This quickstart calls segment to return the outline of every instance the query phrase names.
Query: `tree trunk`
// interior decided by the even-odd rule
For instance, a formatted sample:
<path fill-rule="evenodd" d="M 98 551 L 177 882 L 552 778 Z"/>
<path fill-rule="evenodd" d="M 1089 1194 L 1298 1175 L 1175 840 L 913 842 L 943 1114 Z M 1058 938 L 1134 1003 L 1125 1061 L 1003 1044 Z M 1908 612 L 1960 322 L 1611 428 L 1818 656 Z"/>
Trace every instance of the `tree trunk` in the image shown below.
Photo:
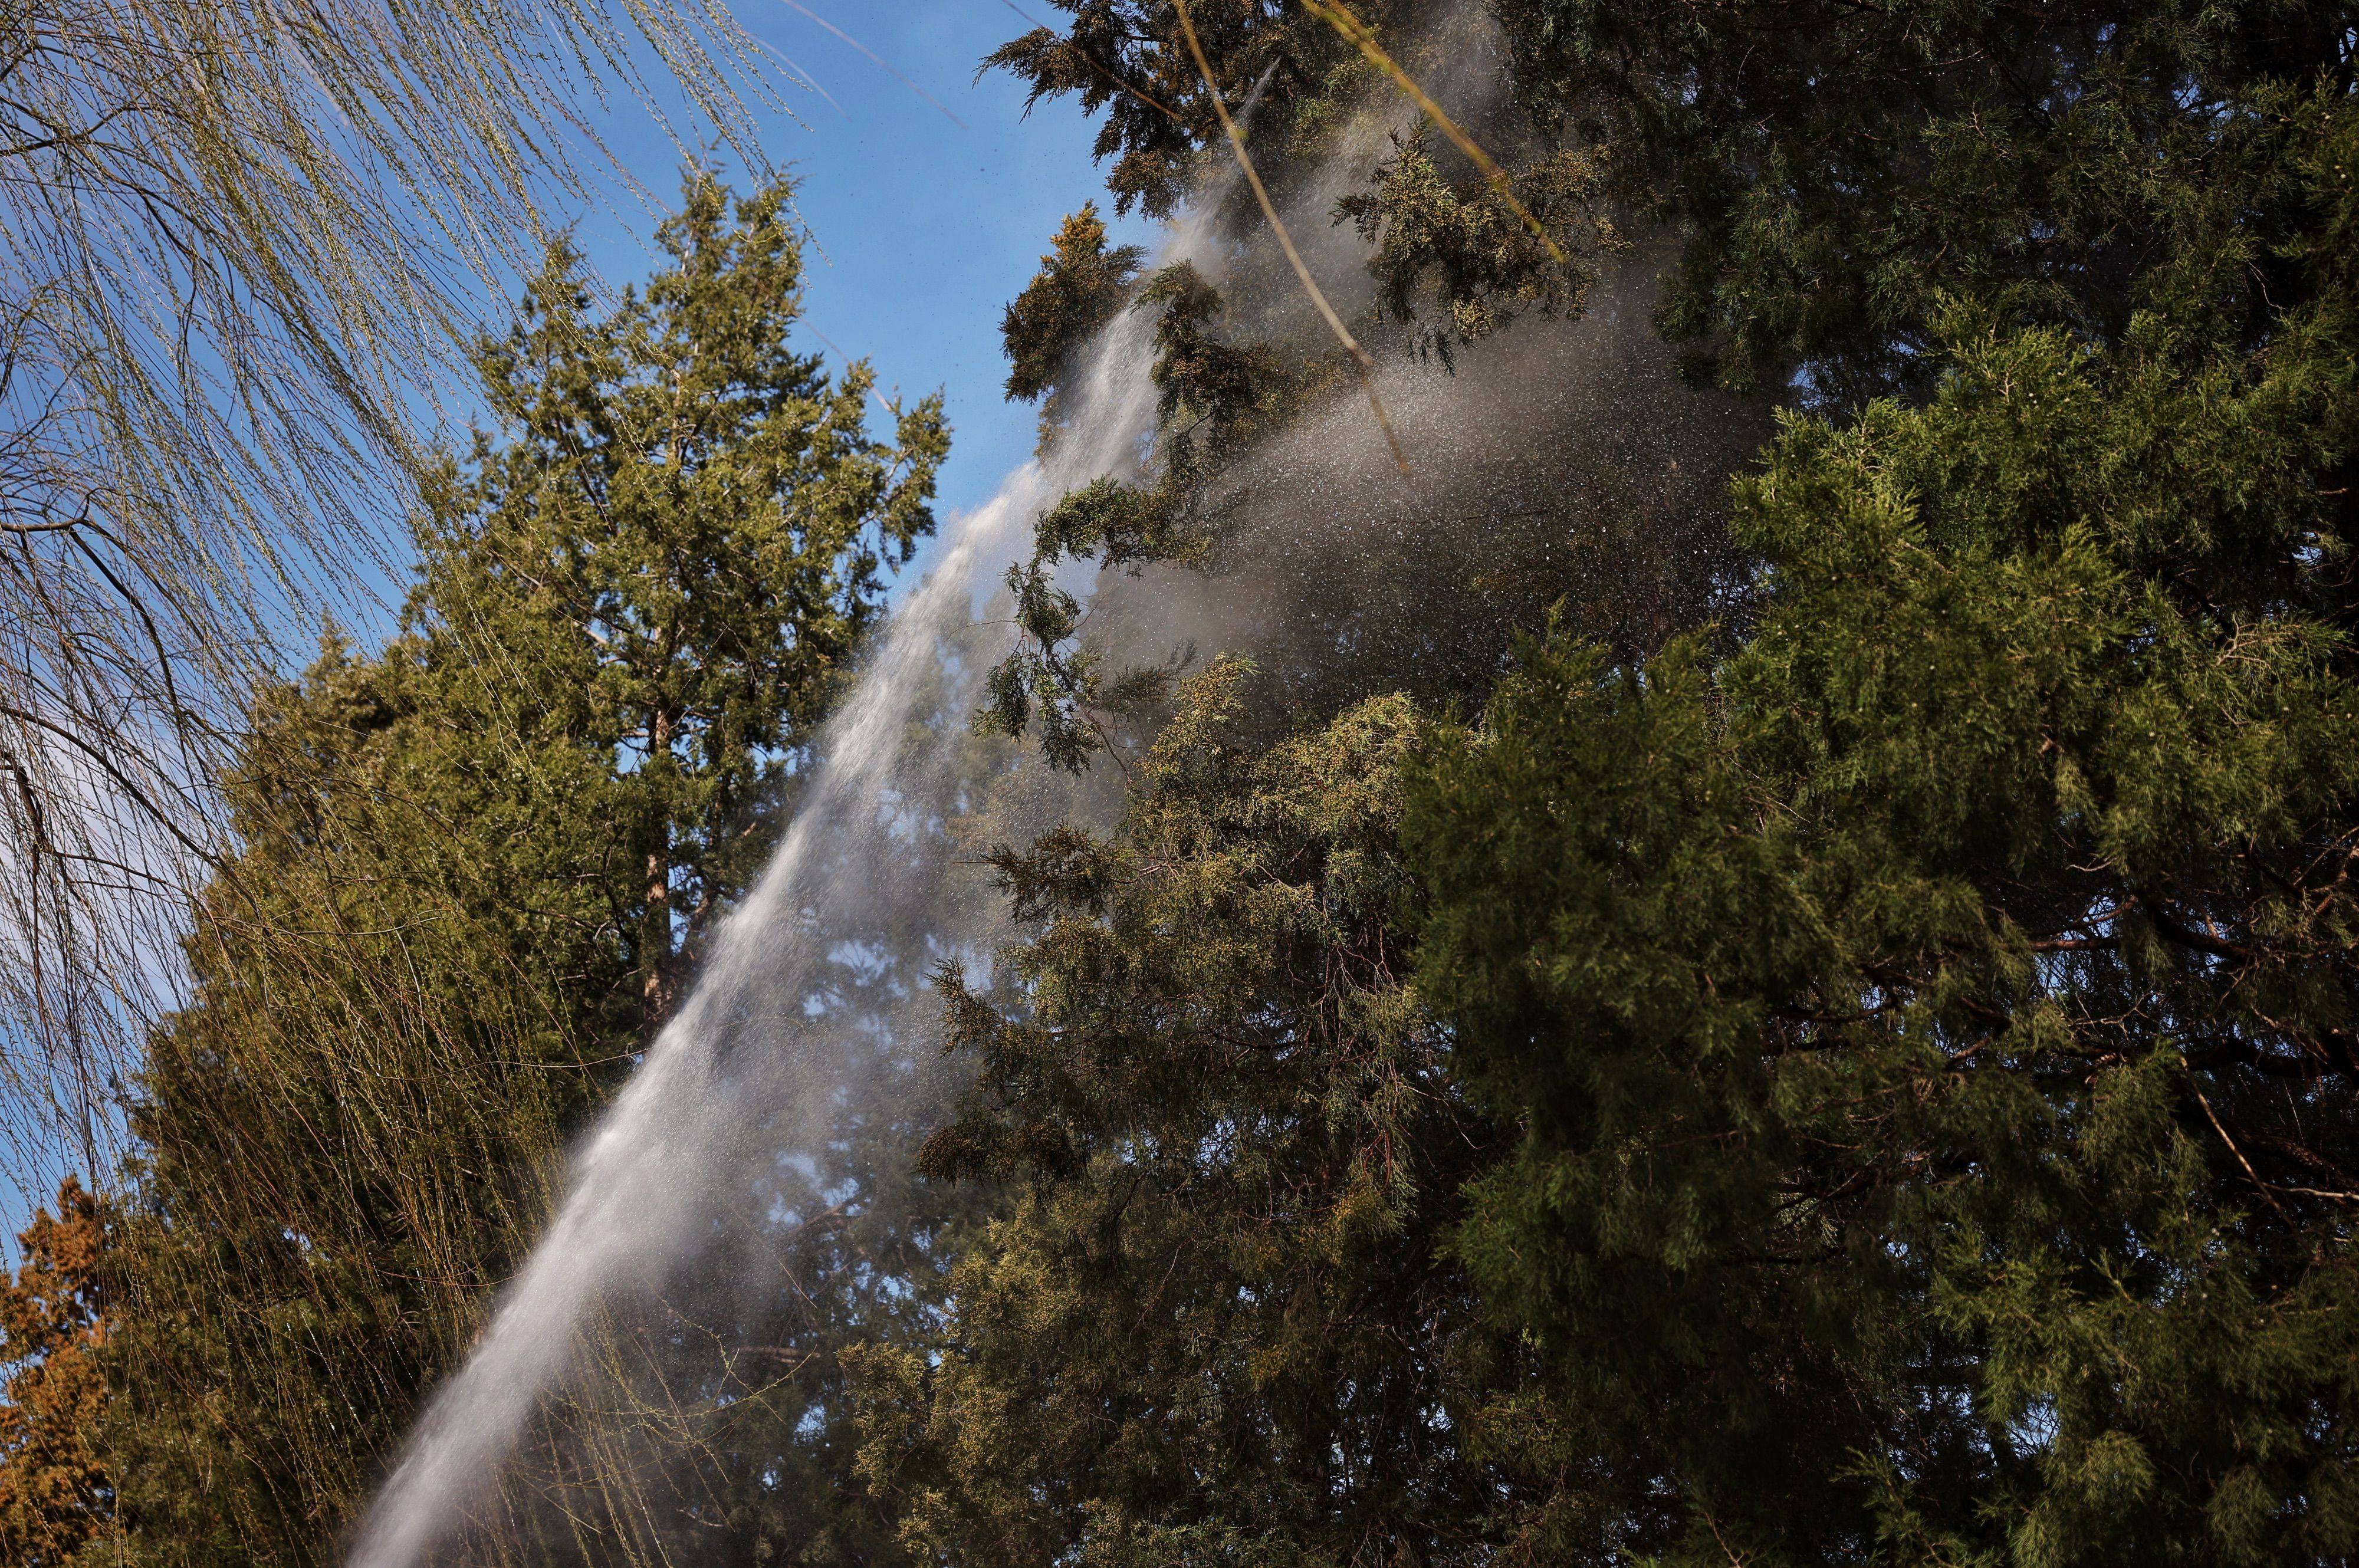
<path fill-rule="evenodd" d="M 673 950 L 670 890 L 670 825 L 668 817 L 656 824 L 656 840 L 647 857 L 646 903 L 642 918 L 641 956 L 642 962 L 643 1038 L 651 1042 L 669 1015 L 674 998 Z M 648 728 L 649 746 L 645 767 L 656 768 L 667 762 L 674 720 L 667 709 L 653 713 Z"/>

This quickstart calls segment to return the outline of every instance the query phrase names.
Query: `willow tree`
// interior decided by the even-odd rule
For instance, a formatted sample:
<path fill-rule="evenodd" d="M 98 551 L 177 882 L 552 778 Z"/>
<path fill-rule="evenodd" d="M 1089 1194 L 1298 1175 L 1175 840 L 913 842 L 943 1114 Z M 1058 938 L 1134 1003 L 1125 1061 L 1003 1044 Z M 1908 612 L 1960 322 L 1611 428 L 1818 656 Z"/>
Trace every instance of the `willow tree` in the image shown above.
<path fill-rule="evenodd" d="M 219 851 L 221 819 L 210 785 L 237 729 L 238 702 L 283 630 L 368 565 L 385 508 L 419 453 L 413 426 L 459 358 L 480 286 L 538 257 L 546 198 L 579 191 L 599 148 L 592 111 L 616 87 L 653 106 L 664 75 L 758 168 L 746 106 L 763 91 L 746 40 L 714 0 L 394 5 L 354 0 L 30 0 L 9 7 L 0 39 L 0 1062 L 18 1149 L 60 1108 L 92 1162 L 103 1119 L 93 1110 L 193 874 Z"/>

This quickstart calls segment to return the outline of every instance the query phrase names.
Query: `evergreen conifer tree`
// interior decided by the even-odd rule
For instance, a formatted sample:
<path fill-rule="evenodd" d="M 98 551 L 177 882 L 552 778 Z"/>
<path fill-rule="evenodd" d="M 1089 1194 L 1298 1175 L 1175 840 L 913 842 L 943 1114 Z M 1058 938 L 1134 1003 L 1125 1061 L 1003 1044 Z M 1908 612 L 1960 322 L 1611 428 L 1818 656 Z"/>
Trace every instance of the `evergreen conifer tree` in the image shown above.
<path fill-rule="evenodd" d="M 1451 1442 L 1486 1465 L 1484 1504 L 1452 1515 L 1471 1557 L 1551 1562 L 2322 1563 L 2357 1555 L 2350 1238 L 2359 1166 L 2349 1112 L 2359 1028 L 2359 741 L 2350 564 L 2359 400 L 2354 17 L 2346 5 L 1619 7 L 1514 0 L 1498 13 L 1535 137 L 1570 136 L 1624 218 L 1679 224 L 1685 245 L 1659 319 L 1698 379 L 1767 389 L 1799 408 L 1734 494 L 1744 590 L 1727 619 L 1660 648 L 1600 642 L 1576 613 L 1529 643 L 1477 724 L 1434 726 L 1404 763 L 1393 942 L 1416 980 L 1388 1018 L 1395 1050 L 1434 1040 L 1434 1090 L 1501 1135 L 1468 1170 L 1414 1142 L 1402 1159 L 1464 1172 L 1446 1241 L 1397 1256 L 1405 1278 L 1457 1278 L 1473 1303 L 1449 1386 Z M 1240 1397 L 1192 1404 L 1156 1379 L 1154 1344 L 1203 1318 L 1204 1297 L 1140 1298 L 1115 1332 L 1089 1314 L 1088 1279 L 1129 1301 L 1124 1233 L 1068 1216 L 1201 1205 L 1175 1233 L 1198 1243 L 1257 1213 L 1249 1191 L 1162 1172 L 1221 1152 L 1182 1108 L 1252 1103 L 1255 1073 L 1190 1041 L 1228 1023 L 1228 992 L 1167 950 L 1348 974 L 1347 939 L 1302 957 L 1244 898 L 1147 920 L 1161 887 L 1245 853 L 1237 834 L 1200 822 L 1109 849 L 1050 843 L 1003 864 L 1048 930 L 1022 953 L 1032 1021 L 951 995 L 953 1030 L 981 1052 L 988 1099 L 950 1143 L 1019 1183 L 1016 1208 L 967 1273 L 940 1367 L 896 1381 L 879 1430 L 930 1477 L 919 1511 L 983 1558 L 1006 1519 L 1114 1562 L 1136 1541 L 1217 1561 L 1377 1561 L 1390 1514 L 1371 1500 L 1316 1544 L 1245 1499 L 1209 1519 L 1156 1472 L 1212 1476 Z M 1033 37 L 1005 57 L 1043 91 L 1084 91 L 1082 76 L 1180 90 L 1169 5 L 1081 8 L 1068 38 Z M 922 1435 L 1014 1432 L 1071 1388 L 1100 1426 L 1010 1494 Z M 1381 188 L 1362 202 L 1385 284 L 1423 277 L 1442 309 L 1471 297 Z M 1302 45 L 1309 5 L 1219 11 L 1222 80 Z M 1143 192 L 1181 130 L 1125 104 L 1105 133 Z M 1128 513 L 1084 492 L 1083 549 L 1157 540 Z M 1277 1396 L 1246 1426 L 1284 1430 Z"/>
<path fill-rule="evenodd" d="M 1266 753 L 1238 746 L 1245 669 L 1222 661 L 1188 684 L 1175 718 L 1136 771 L 1122 824 L 1104 839 L 1069 828 L 993 858 L 1022 919 L 1039 923 L 995 990 L 973 990 L 955 965 L 944 972 L 953 1048 L 974 1054 L 981 1079 L 963 1113 L 926 1144 L 922 1168 L 938 1181 L 989 1180 L 1011 1194 L 988 1225 L 966 1235 L 946 1283 L 947 1317 L 938 1332 L 901 1345 L 862 1347 L 853 1361 L 868 1439 L 862 1469 L 900 1512 L 904 1538 L 924 1561 L 1268 1564 L 1480 1561 L 1495 1479 L 1463 1441 L 1470 1390 L 1505 1347 L 1480 1339 L 1465 1274 L 1441 1254 L 1465 1176 L 1487 1164 L 1498 1135 L 1447 1083 L 1447 1043 L 1404 980 L 1418 893 L 1396 846 L 1402 774 L 1423 726 L 1406 700 L 1379 698 Z"/>
<path fill-rule="evenodd" d="M 1413 133 L 1342 203 L 1405 354 L 1573 310 L 1617 232 L 1676 240 L 1660 321 L 1697 381 L 1764 391 L 1790 411 L 1731 500 L 1660 524 L 1726 572 L 1640 630 L 1525 517 L 1451 519 L 1514 583 L 1488 599 L 1440 583 L 1433 533 L 1408 527 L 1385 639 L 1322 601 L 1296 671 L 1220 664 L 1184 691 L 1110 834 L 1065 830 L 990 856 L 1027 933 L 984 985 L 941 971 L 951 1044 L 981 1075 L 891 1218 L 817 1236 L 830 1293 L 775 1336 L 793 1370 L 759 1387 L 716 1381 L 672 1452 L 592 1451 L 635 1485 L 706 1471 L 614 1551 L 833 1562 L 2324 1564 L 2359 1559 L 2353 1217 L 2359 1199 L 2359 753 L 2352 476 L 2359 463 L 2359 21 L 2345 4 L 1640 6 L 1500 0 L 1515 104 L 1484 121 L 1559 261 L 1483 172 Z M 862 397 L 782 348 L 796 274 L 774 192 L 728 216 L 709 183 L 668 234 L 678 268 L 599 315 L 559 257 L 484 367 L 507 435 L 443 477 L 404 636 L 272 694 L 238 799 L 249 850 L 208 905 L 196 1005 L 158 1037 L 138 1126 L 149 1160 L 125 1226 L 124 1508 L 157 1561 L 306 1561 L 342 1515 L 539 1213 L 547 1156 L 661 1023 L 701 934 L 760 858 L 836 673 L 916 532 L 941 432 L 930 407 L 871 441 Z M 1159 472 L 1086 487 L 1047 510 L 985 726 L 1033 724 L 1068 768 L 1108 739 L 1091 709 L 1154 710 L 1165 689 L 1105 678 L 1048 564 L 1062 554 L 1127 569 L 1201 564 L 1256 507 L 1255 453 L 1342 387 L 1326 340 L 1286 340 L 1246 256 L 1222 287 L 1174 267 L 1136 290 L 1158 326 Z M 1212 103 L 1263 93 L 1247 141 L 1279 191 L 1297 193 L 1339 105 L 1385 81 L 1337 4 L 1189 2 L 1210 61 L 1198 72 L 1169 0 L 1057 0 L 1072 19 L 996 55 L 1036 90 L 1104 110 L 1115 205 L 1169 210 L 1218 133 Z M 1137 263 L 1084 208 L 1006 317 L 1014 396 L 1051 398 L 1133 289 Z M 1467 606 L 1547 604 L 1505 670 Z M 1443 6 L 1369 8 L 1403 56 Z M 996 1209 L 948 1235 L 940 1227 L 959 1192 Z M 890 1161 L 848 1148 L 854 1180 L 890 1185 Z"/>
<path fill-rule="evenodd" d="M 1615 664 L 1566 634 L 1537 651 L 1478 732 L 1443 748 L 1405 829 L 1435 899 L 1419 967 L 1482 1103 L 1529 1129 L 1519 1157 L 1483 1181 L 1460 1245 L 1494 1314 L 1554 1361 L 1538 1451 L 1590 1454 L 1593 1466 L 1529 1522 L 1539 1550 L 1724 1559 L 2245 1563 L 2342 1561 L 2359 1545 L 2349 1411 L 2354 957 L 2351 534 L 2359 293 L 2352 273 L 2353 18 L 2344 6 L 1860 13 L 1788 30 L 1740 12 L 1684 30 L 1639 15 L 1511 6 L 1529 90 L 1581 112 L 1693 235 L 1664 323 L 1709 345 L 1699 370 L 1794 384 L 1818 417 L 1794 419 L 1737 493 L 1736 540 L 1760 562 L 1757 624 L 1742 644 Z"/>
<path fill-rule="evenodd" d="M 799 310 L 799 251 L 780 185 L 733 204 L 714 180 L 697 176 L 660 237 L 670 265 L 600 311 L 562 249 L 534 285 L 514 330 L 478 355 L 496 428 L 427 495 L 419 572 L 399 636 L 375 659 L 333 642 L 300 681 L 258 697 L 255 740 L 231 786 L 244 852 L 212 888 L 189 951 L 196 995 L 153 1039 L 133 1118 L 142 1154 L 125 1218 L 113 1446 L 130 1552 L 142 1562 L 299 1563 L 324 1561 L 394 1452 L 423 1390 L 458 1357 L 547 1210 L 559 1152 L 658 1028 L 702 936 L 755 873 L 791 805 L 793 777 L 895 570 L 932 523 L 926 501 L 947 439 L 938 397 L 898 411 L 886 440 L 865 428 L 874 381 L 864 364 L 833 376 L 787 342 Z M 806 1379 L 735 1410 L 738 1465 L 779 1465 L 825 1357 L 810 1357 Z M 764 1526 L 748 1512 L 718 1539 L 752 1552 Z"/>

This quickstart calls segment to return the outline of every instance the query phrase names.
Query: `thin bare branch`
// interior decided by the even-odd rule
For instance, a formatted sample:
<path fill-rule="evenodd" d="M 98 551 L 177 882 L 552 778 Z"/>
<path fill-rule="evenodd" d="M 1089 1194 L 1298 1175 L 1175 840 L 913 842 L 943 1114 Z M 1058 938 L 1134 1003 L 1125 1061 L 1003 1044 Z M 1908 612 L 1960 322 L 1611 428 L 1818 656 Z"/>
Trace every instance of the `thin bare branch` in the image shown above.
<path fill-rule="evenodd" d="M 1319 288 L 1297 249 L 1249 156 L 1242 133 L 1224 103 L 1216 79 L 1200 43 L 1185 0 L 1174 0 L 1183 37 L 1236 159 L 1264 214 L 1305 292 L 1353 365 L 1375 419 L 1381 429 L 1399 474 L 1409 478 L 1411 471 L 1375 385 L 1373 357 L 1358 343 Z"/>

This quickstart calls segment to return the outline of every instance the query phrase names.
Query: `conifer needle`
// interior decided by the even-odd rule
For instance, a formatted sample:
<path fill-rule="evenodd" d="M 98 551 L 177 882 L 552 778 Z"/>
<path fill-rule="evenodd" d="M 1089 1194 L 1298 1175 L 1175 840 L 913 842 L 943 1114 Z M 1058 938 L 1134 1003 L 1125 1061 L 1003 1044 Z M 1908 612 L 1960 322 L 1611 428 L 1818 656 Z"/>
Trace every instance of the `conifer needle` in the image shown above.
<path fill-rule="evenodd" d="M 1125 93 L 1184 128 L 1185 123 L 1179 114 L 1155 98 L 1123 80 L 1077 44 L 1068 41 L 1065 46 L 1070 52 L 1116 90 Z M 1054 32 L 1011 0 L 1003 0 L 1003 4 L 1021 19 L 1040 32 Z M 984 70 L 990 69 L 987 62 Z"/>

